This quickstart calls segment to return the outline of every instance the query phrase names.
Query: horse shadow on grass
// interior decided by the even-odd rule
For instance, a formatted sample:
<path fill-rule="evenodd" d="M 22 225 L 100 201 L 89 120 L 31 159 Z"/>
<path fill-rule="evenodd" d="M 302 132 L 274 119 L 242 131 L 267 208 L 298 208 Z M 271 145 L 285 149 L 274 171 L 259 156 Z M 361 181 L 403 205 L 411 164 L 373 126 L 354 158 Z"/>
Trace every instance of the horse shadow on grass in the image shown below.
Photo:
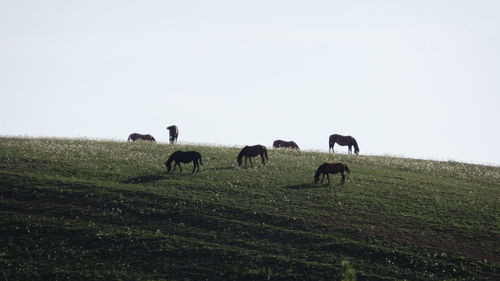
<path fill-rule="evenodd" d="M 123 183 L 130 184 L 138 184 L 149 183 L 157 181 L 164 179 L 164 175 L 152 174 L 151 175 L 147 175 L 139 176 L 123 181 Z"/>

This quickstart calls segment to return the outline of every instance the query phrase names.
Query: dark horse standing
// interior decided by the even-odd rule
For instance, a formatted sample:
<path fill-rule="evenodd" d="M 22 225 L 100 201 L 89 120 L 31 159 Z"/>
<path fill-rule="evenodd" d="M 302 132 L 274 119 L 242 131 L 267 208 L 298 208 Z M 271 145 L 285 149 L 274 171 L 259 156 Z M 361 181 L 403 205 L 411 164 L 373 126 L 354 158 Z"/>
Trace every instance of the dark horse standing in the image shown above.
<path fill-rule="evenodd" d="M 319 166 L 314 177 L 314 183 L 318 183 L 320 175 L 322 174 L 323 175 L 321 181 L 322 184 L 325 176 L 326 175 L 327 176 L 328 184 L 330 184 L 329 174 L 332 174 L 341 173 L 342 178 L 340 184 L 344 184 L 345 180 L 345 177 L 344 172 L 346 172 L 350 177 L 350 170 L 346 164 L 344 163 L 338 162 L 340 163 L 323 163 L 323 164 Z"/>
<path fill-rule="evenodd" d="M 348 153 L 352 155 L 352 147 L 353 145 L 355 150 L 355 154 L 359 154 L 359 147 L 356 140 L 351 136 L 344 136 L 336 134 L 334 134 L 329 137 L 329 151 L 331 150 L 333 154 L 334 150 L 334 144 L 336 143 L 342 146 L 348 146 Z"/>
<path fill-rule="evenodd" d="M 168 127 L 165 129 L 169 130 L 169 138 L 170 144 L 177 143 L 177 140 L 179 132 L 178 127 L 176 125 L 172 125 Z"/>
<path fill-rule="evenodd" d="M 288 148 L 293 149 L 300 150 L 298 145 L 293 141 L 275 140 L 273 143 L 273 147 L 276 148 Z"/>
<path fill-rule="evenodd" d="M 143 134 L 133 133 L 131 134 L 130 134 L 127 141 L 134 141 L 139 140 L 150 141 L 155 142 L 155 141 L 154 137 L 149 134 Z"/>
<path fill-rule="evenodd" d="M 199 164 L 203 165 L 201 153 L 194 151 L 187 151 L 185 152 L 178 150 L 173 153 L 170 156 L 165 163 L 165 165 L 167 169 L 166 173 L 170 172 L 171 168 L 172 168 L 171 163 L 175 161 L 174 166 L 172 171 L 175 171 L 175 166 L 179 166 L 180 173 L 182 173 L 182 169 L 180 163 L 188 163 L 192 161 L 194 166 L 193 169 L 193 173 L 192 171 L 193 174 L 197 168 L 197 172 L 199 172 Z"/>
<path fill-rule="evenodd" d="M 245 157 L 245 167 L 247 163 L 247 158 L 250 162 L 250 165 L 253 166 L 252 164 L 251 157 L 255 157 L 259 155 L 260 155 L 262 160 L 262 164 L 265 165 L 265 160 L 268 160 L 268 156 L 266 147 L 262 145 L 256 145 L 252 146 L 245 146 L 240 152 L 237 157 L 237 161 L 239 166 L 243 165 L 242 164 L 242 158 Z"/>

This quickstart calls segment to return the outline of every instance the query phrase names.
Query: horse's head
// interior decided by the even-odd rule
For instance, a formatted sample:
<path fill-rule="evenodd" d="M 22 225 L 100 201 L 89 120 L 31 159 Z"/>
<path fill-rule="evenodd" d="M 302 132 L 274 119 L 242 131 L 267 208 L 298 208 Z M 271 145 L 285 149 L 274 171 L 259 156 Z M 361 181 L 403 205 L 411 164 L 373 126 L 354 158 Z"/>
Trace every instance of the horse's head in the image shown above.
<path fill-rule="evenodd" d="M 273 143 L 273 147 L 278 148 L 281 146 L 281 140 L 275 140 Z"/>
<path fill-rule="evenodd" d="M 319 173 L 315 175 L 314 178 L 314 182 L 316 185 L 319 181 Z"/>
<path fill-rule="evenodd" d="M 171 161 L 169 162 L 168 160 L 164 163 L 167 169 L 166 173 L 167 171 L 167 173 L 170 172 L 171 168 Z"/>
<path fill-rule="evenodd" d="M 239 166 L 243 165 L 242 164 L 242 160 L 246 151 L 247 151 L 248 147 L 249 146 L 245 146 L 239 153 L 237 157 L 237 161 Z"/>

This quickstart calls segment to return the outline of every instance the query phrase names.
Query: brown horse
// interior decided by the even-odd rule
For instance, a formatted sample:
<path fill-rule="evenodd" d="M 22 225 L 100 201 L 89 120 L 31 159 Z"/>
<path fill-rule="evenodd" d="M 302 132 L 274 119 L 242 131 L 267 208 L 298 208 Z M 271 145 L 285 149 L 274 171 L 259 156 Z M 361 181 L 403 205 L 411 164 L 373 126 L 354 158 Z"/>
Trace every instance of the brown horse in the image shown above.
<path fill-rule="evenodd" d="M 336 143 L 342 146 L 348 146 L 348 153 L 352 155 L 352 146 L 354 146 L 355 152 L 355 154 L 358 154 L 360 150 L 356 140 L 351 136 L 344 136 L 336 134 L 334 134 L 329 137 L 329 151 L 331 150 L 333 154 L 334 152 L 334 144 Z"/>
<path fill-rule="evenodd" d="M 149 134 L 143 134 L 133 133 L 131 134 L 130 134 L 127 141 L 134 141 L 141 140 L 155 142 L 155 138 Z"/>
<path fill-rule="evenodd" d="M 329 174 L 332 174 L 341 173 L 342 178 L 340 184 L 344 184 L 345 180 L 345 177 L 344 172 L 346 172 L 349 176 L 350 178 L 350 170 L 346 164 L 344 163 L 339 162 L 337 163 L 323 163 L 323 164 L 319 166 L 314 177 L 314 184 L 318 183 L 320 175 L 322 174 L 323 175 L 321 181 L 322 184 L 325 176 L 326 175 L 327 176 L 328 184 L 330 184 Z"/>
<path fill-rule="evenodd" d="M 251 157 L 255 157 L 259 155 L 260 155 L 262 160 L 262 164 L 265 165 L 265 160 L 268 160 L 268 156 L 266 147 L 262 145 L 255 145 L 253 146 L 245 146 L 240 152 L 237 157 L 237 161 L 239 166 L 243 165 L 242 164 L 242 158 L 245 157 L 245 167 L 247 164 L 247 158 L 250 162 L 250 165 L 253 166 L 251 159 Z"/>
<path fill-rule="evenodd" d="M 169 138 L 170 144 L 177 143 L 177 140 L 179 132 L 178 127 L 176 125 L 172 125 L 168 127 L 165 129 L 169 130 Z"/>
<path fill-rule="evenodd" d="M 279 140 L 275 140 L 273 143 L 273 147 L 276 148 L 288 148 L 293 149 L 300 150 L 298 145 L 293 141 L 287 141 Z"/>
<path fill-rule="evenodd" d="M 194 151 L 188 151 L 184 152 L 184 151 L 177 150 L 169 156 L 169 157 L 165 163 L 165 165 L 167 169 L 166 173 L 170 172 L 171 168 L 171 163 L 175 161 L 174 166 L 172 171 L 175 171 L 175 166 L 179 166 L 180 173 L 182 173 L 182 169 L 180 163 L 186 163 L 193 162 L 194 167 L 192 172 L 193 174 L 197 168 L 197 172 L 199 172 L 199 164 L 203 165 L 201 153 Z"/>

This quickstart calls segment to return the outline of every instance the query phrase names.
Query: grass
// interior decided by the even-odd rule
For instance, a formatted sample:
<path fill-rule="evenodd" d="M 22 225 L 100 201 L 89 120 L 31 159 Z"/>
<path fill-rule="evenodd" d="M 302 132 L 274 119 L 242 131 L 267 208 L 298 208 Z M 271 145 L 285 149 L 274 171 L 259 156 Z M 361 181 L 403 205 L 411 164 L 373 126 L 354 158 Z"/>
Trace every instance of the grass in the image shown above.
<path fill-rule="evenodd" d="M 174 145 L 64 139 L 0 138 L 0 279 L 5 280 L 339 280 L 349 272 L 356 273 L 357 280 L 494 280 L 500 276 L 500 203 L 500 168 L 452 162 L 442 162 L 384 157 L 269 150 L 270 162 L 263 167 L 255 158 L 253 168 L 239 168 L 236 163 L 237 148 L 212 146 Z M 184 172 L 165 174 L 163 164 L 169 154 L 178 149 L 200 151 L 204 159 L 200 174 L 190 175 L 192 165 L 184 165 Z M 341 177 L 334 175 L 331 186 L 312 184 L 314 171 L 322 162 L 344 161 L 351 167 L 353 178 L 344 185 L 337 185 Z"/>

